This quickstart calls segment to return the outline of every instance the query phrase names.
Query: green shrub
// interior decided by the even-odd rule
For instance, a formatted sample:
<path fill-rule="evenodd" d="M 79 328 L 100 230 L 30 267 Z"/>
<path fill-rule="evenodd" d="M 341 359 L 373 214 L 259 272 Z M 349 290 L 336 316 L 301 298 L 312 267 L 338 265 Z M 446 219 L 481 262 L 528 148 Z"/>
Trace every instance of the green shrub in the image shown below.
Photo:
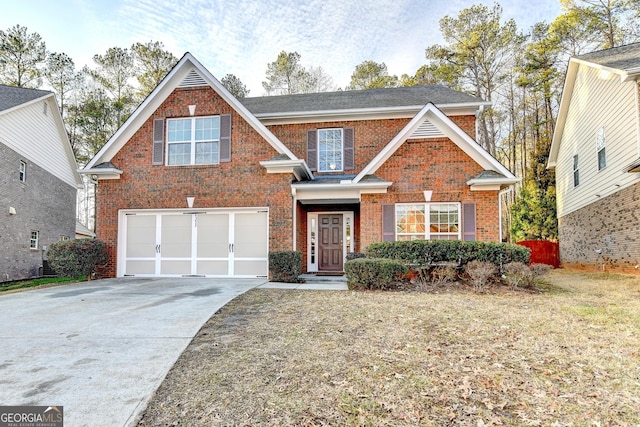
<path fill-rule="evenodd" d="M 393 288 L 396 281 L 400 276 L 407 273 L 408 269 L 404 264 L 390 259 L 372 258 L 358 258 L 346 262 L 344 268 L 347 276 L 349 289 L 389 289 Z"/>
<path fill-rule="evenodd" d="M 80 239 L 74 240 L 59 241 L 50 245 L 47 252 L 47 258 L 51 267 L 59 276 L 73 278 L 81 276 L 90 277 L 97 267 L 105 264 L 108 260 L 108 254 L 105 242 L 95 239 Z"/>
<path fill-rule="evenodd" d="M 347 261 L 356 259 L 361 258 L 366 258 L 367 256 L 366 254 L 359 252 L 348 252 L 346 255 L 346 259 Z"/>
<path fill-rule="evenodd" d="M 277 282 L 294 283 L 300 283 L 304 280 L 299 278 L 301 273 L 302 255 L 300 251 L 283 251 L 279 252 L 269 252 L 269 268 L 271 275 L 271 281 Z"/>
<path fill-rule="evenodd" d="M 528 263 L 530 258 L 530 250 L 525 247 L 513 244 L 489 242 L 450 240 L 415 240 L 411 241 L 383 242 L 371 244 L 366 250 L 366 255 L 372 257 L 393 259 L 416 265 L 431 265 L 435 263 L 451 262 L 463 265 L 475 260 L 488 262 L 500 267 L 510 262 L 517 262 Z"/>

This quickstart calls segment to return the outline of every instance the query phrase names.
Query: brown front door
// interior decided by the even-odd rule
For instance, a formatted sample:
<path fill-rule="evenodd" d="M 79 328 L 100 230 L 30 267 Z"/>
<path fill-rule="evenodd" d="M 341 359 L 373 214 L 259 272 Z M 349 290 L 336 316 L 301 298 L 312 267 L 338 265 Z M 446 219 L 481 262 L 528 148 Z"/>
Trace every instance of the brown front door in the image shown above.
<path fill-rule="evenodd" d="M 319 254 L 320 256 L 319 271 L 343 271 L 343 229 L 342 225 L 343 217 L 342 213 L 332 215 L 318 215 L 319 229 Z"/>

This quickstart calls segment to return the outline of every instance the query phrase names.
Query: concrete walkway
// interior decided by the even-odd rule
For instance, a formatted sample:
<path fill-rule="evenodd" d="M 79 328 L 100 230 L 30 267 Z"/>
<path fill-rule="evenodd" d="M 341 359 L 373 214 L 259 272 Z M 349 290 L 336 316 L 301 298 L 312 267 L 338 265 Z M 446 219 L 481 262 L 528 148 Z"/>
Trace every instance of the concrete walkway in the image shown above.
<path fill-rule="evenodd" d="M 299 284 L 270 283 L 263 279 L 218 279 L 196 278 L 174 279 L 146 279 L 130 278 L 108 279 L 0 295 L 0 406 L 38 405 L 45 406 L 63 406 L 65 427 L 87 426 L 104 427 L 133 425 L 172 366 L 206 321 L 230 300 L 254 287 L 272 288 L 340 290 L 346 289 L 346 282 L 340 278 L 325 280 L 309 277 L 307 283 Z"/>

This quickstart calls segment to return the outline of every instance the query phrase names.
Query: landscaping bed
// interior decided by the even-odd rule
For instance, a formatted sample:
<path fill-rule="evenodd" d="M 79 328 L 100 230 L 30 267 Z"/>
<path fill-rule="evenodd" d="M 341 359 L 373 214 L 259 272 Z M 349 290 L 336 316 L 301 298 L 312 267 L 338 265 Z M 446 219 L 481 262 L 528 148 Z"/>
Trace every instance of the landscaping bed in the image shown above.
<path fill-rule="evenodd" d="M 188 346 L 152 399 L 139 426 L 248 425 L 373 425 L 413 426 L 418 425 L 533 425 L 640 425 L 640 278 L 625 276 L 556 270 L 545 275 L 548 285 L 543 289 L 515 290 L 506 286 L 491 286 L 480 294 L 470 285 L 451 284 L 423 291 L 305 291 L 257 289 L 240 296 L 214 315 Z"/>

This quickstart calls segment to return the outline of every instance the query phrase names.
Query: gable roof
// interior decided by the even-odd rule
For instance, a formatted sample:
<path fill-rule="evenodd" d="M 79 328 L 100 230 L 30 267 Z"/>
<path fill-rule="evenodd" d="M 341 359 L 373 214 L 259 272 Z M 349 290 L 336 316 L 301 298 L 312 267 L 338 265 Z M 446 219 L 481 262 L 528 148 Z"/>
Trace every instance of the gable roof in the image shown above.
<path fill-rule="evenodd" d="M 354 179 L 353 183 L 359 182 L 365 177 L 373 174 L 389 159 L 406 140 L 428 120 L 432 124 L 487 171 L 493 171 L 499 175 L 491 174 L 490 179 L 492 183 L 506 185 L 515 183 L 520 181 L 508 169 L 486 151 L 473 139 L 432 103 L 428 103 L 420 111 Z M 482 174 L 467 184 L 480 184 L 487 176 Z"/>
<path fill-rule="evenodd" d="M 640 79 L 640 42 L 628 45 L 597 51 L 571 58 L 569 62 L 562 94 L 561 101 L 550 151 L 547 168 L 555 168 L 559 151 L 561 138 L 564 132 L 564 128 L 578 72 L 581 65 L 610 72 L 619 75 L 622 82 Z"/>
<path fill-rule="evenodd" d="M 628 71 L 640 68 L 640 43 L 635 43 L 633 44 L 607 49 L 593 52 L 575 57 L 578 60 L 600 65 L 609 68 L 624 71 Z"/>
<path fill-rule="evenodd" d="M 12 149 L 17 151 L 49 172 L 71 185 L 75 185 L 79 188 L 82 184 L 82 179 L 79 174 L 76 158 L 71 146 L 65 125 L 53 92 L 44 90 L 23 88 L 4 85 L 0 85 L 0 116 L 10 115 L 15 112 L 39 102 L 45 102 L 47 110 L 51 112 L 56 135 L 60 138 L 56 140 L 63 146 L 59 147 L 51 146 L 55 153 L 55 160 L 50 157 L 50 152 L 43 151 L 41 147 L 35 147 L 32 140 L 22 141 L 16 145 L 16 141 L 2 142 Z M 39 127 L 26 129 L 34 132 Z"/>
<path fill-rule="evenodd" d="M 151 93 L 84 168 L 83 173 L 94 173 L 98 175 L 107 171 L 111 173 L 122 173 L 116 169 L 103 168 L 99 170 L 94 169 L 102 163 L 110 162 L 117 153 L 133 135 L 175 89 L 181 86 L 199 86 L 208 85 L 215 91 L 269 143 L 279 154 L 284 154 L 294 161 L 299 159 L 274 135 L 243 105 L 199 62 L 191 55 L 188 51 L 178 62 L 161 82 Z"/>
<path fill-rule="evenodd" d="M 0 112 L 14 108 L 23 104 L 52 94 L 52 92 L 43 90 L 31 89 L 2 85 L 0 83 Z"/>

